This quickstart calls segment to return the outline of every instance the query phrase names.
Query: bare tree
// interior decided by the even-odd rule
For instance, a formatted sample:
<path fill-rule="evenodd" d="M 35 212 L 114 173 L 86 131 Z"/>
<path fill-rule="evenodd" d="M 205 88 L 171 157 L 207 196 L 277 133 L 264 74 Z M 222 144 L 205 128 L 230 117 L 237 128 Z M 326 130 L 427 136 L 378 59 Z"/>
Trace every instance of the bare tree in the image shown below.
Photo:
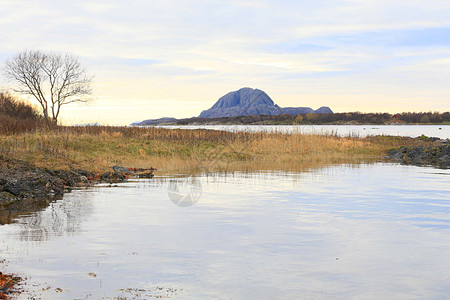
<path fill-rule="evenodd" d="M 91 85 L 92 81 L 92 77 L 88 76 L 77 57 L 69 54 L 49 53 L 38 51 L 27 51 L 20 52 L 14 57 L 6 61 L 5 66 L 5 71 L 6 77 L 13 81 L 17 85 L 13 90 L 16 92 L 34 97 L 39 103 L 42 109 L 43 114 L 48 124 L 57 124 L 61 106 L 76 102 L 86 102 L 90 101 L 89 95 L 92 93 Z"/>

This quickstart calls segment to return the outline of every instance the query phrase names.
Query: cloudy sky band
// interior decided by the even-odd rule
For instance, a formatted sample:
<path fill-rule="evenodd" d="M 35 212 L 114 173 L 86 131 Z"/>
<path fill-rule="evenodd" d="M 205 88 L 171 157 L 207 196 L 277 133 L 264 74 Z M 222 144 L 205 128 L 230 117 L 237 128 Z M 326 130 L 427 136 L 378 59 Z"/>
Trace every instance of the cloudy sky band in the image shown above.
<path fill-rule="evenodd" d="M 80 57 L 89 72 L 95 76 L 95 94 L 97 101 L 90 107 L 67 107 L 62 117 L 69 122 L 105 121 L 109 123 L 126 124 L 143 119 L 167 116 L 180 117 L 191 117 L 212 106 L 219 97 L 228 92 L 246 86 L 263 89 L 281 106 L 329 106 L 335 111 L 375 111 L 386 112 L 436 110 L 449 111 L 450 47 L 450 2 L 437 0 L 425 1 L 346 0 L 342 1 L 321 0 L 317 1 L 210 1 L 188 0 L 150 1 L 52 1 L 0 0 L 0 36 L 2 43 L 0 58 L 3 61 L 24 49 L 70 52 Z M 116 107 L 124 107 L 128 105 L 137 109 L 127 109 L 118 117 Z M 0 86 L 6 87 L 7 83 L 1 81 Z"/>

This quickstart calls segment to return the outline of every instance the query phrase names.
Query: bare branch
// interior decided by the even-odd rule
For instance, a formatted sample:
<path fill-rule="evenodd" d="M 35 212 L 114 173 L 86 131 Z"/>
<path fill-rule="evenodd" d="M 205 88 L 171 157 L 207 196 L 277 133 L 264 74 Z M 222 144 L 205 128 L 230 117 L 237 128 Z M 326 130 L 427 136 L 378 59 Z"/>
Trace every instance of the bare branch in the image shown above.
<path fill-rule="evenodd" d="M 77 58 L 69 54 L 47 53 L 39 51 L 23 51 L 11 59 L 7 60 L 5 66 L 5 76 L 17 84 L 13 90 L 19 93 L 33 96 L 38 101 L 42 108 L 44 116 L 48 122 L 57 122 L 61 106 L 64 105 L 77 102 L 89 102 L 88 96 L 92 93 L 91 85 L 92 81 L 92 77 L 87 76 L 85 70 Z"/>

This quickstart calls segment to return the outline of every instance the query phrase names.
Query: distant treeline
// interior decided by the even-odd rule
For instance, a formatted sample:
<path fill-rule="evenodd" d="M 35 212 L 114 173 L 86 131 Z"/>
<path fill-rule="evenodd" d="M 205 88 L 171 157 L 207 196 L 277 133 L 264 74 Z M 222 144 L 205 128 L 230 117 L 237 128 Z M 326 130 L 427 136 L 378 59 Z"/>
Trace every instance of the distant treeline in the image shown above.
<path fill-rule="evenodd" d="M 283 114 L 279 115 L 265 115 L 243 116 L 230 117 L 210 118 L 199 118 L 197 117 L 184 119 L 180 119 L 173 123 L 180 125 L 197 124 L 215 123 L 216 124 L 258 124 L 266 122 L 285 123 L 292 124 L 295 118 L 291 115 L 287 114 Z"/>
<path fill-rule="evenodd" d="M 395 114 L 383 113 L 365 113 L 354 112 L 350 113 L 320 114 L 314 114 L 298 115 L 295 117 L 295 121 L 301 123 L 319 124 L 322 123 L 337 123 L 341 122 L 345 123 L 352 122 L 364 124 L 379 124 L 402 123 L 427 124 L 432 123 L 437 124 L 446 123 L 450 123 L 450 112 L 441 113 L 437 112 L 420 112 L 416 113 L 408 112 Z"/>
<path fill-rule="evenodd" d="M 317 114 L 301 114 L 294 116 L 286 114 L 276 115 L 246 116 L 215 118 L 197 118 L 181 119 L 175 122 L 177 125 L 200 124 L 394 124 L 398 123 L 403 124 L 450 124 L 450 112 L 441 113 L 437 112 L 424 112 L 412 113 L 410 112 L 394 114 L 384 113 L 368 113 L 353 112 L 349 113 Z"/>

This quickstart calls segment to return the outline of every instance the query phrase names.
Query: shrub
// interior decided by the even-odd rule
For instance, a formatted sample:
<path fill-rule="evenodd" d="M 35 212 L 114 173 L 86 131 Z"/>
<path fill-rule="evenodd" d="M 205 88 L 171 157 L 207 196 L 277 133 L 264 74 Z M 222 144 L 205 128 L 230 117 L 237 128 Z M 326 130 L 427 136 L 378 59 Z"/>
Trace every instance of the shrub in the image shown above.
<path fill-rule="evenodd" d="M 8 93 L 4 93 L 0 92 L 0 134 L 14 134 L 16 133 L 32 131 L 39 127 L 43 126 L 42 118 L 40 114 L 36 108 L 31 105 L 17 99 Z"/>

